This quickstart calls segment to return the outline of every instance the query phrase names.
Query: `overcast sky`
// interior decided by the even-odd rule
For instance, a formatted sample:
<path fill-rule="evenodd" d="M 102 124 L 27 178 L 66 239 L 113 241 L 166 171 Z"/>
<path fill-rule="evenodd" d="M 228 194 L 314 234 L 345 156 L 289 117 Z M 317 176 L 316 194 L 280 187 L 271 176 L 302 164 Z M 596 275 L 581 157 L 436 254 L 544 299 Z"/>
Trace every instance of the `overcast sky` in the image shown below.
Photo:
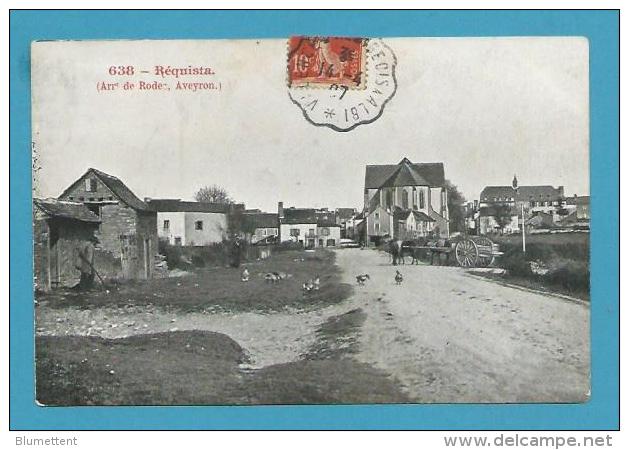
<path fill-rule="evenodd" d="M 191 199 L 200 186 L 214 184 L 223 185 L 235 200 L 247 203 L 247 207 L 275 211 L 279 200 L 292 207 L 362 207 L 365 164 L 395 164 L 405 156 L 414 162 L 444 162 L 445 174 L 472 201 L 486 185 L 509 185 L 515 172 L 521 184 L 563 185 L 567 195 L 589 193 L 588 44 L 584 38 L 489 38 L 407 39 L 386 39 L 397 56 L 397 92 L 377 121 L 344 134 L 309 124 L 288 97 L 286 85 L 286 40 L 240 41 L 128 41 L 40 43 L 33 46 L 33 118 L 34 140 L 41 168 L 34 193 L 38 196 L 57 196 L 90 166 L 121 178 L 140 197 Z M 96 92 L 97 81 L 109 81 L 108 68 L 115 63 L 153 71 L 154 65 L 189 66 L 211 66 L 222 91 L 190 92 Z M 133 81 L 157 79 L 152 75 L 143 75 Z M 200 77 L 183 77 L 180 81 L 198 81 Z"/>

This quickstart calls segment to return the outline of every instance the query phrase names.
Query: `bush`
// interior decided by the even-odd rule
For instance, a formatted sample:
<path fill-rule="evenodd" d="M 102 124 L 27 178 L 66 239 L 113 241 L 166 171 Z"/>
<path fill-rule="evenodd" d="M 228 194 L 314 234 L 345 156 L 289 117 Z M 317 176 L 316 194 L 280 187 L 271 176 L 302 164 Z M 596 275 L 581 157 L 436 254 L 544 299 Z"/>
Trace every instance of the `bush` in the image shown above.
<path fill-rule="evenodd" d="M 208 266 L 224 265 L 227 260 L 230 246 L 229 242 L 222 242 L 207 246 L 191 247 L 174 246 L 164 241 L 160 240 L 159 247 L 159 253 L 165 256 L 169 268 L 172 269 L 176 268 L 184 270 L 189 270 L 195 268 L 200 268 Z M 246 254 L 243 248 L 243 256 Z"/>
<path fill-rule="evenodd" d="M 285 242 L 281 242 L 273 247 L 273 251 L 276 252 L 290 251 L 299 250 L 303 250 L 304 248 L 302 243 L 290 241 L 283 241 Z"/>
<path fill-rule="evenodd" d="M 571 292 L 589 292 L 590 286 L 590 275 L 589 264 L 578 261 L 562 259 L 553 262 L 549 271 L 543 278 L 550 283 L 557 285 Z"/>
<path fill-rule="evenodd" d="M 513 249 L 501 256 L 499 260 L 499 265 L 506 270 L 510 275 L 530 278 L 535 276 L 531 269 L 530 263 L 521 251 L 516 251 Z"/>

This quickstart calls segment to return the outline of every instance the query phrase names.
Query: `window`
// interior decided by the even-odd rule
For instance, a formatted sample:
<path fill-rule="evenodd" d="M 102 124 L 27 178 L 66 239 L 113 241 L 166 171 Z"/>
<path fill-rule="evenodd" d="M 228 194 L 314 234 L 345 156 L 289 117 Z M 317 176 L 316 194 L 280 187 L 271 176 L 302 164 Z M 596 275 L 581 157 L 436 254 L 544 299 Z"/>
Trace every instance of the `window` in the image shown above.
<path fill-rule="evenodd" d="M 379 220 L 379 214 L 377 211 L 375 214 L 375 220 Z"/>
<path fill-rule="evenodd" d="M 69 199 L 70 201 L 74 200 L 74 197 L 70 196 Z"/>
<path fill-rule="evenodd" d="M 324 245 L 324 239 L 319 239 L 318 242 L 319 247 L 323 247 Z"/>
<path fill-rule="evenodd" d="M 91 192 L 95 192 L 97 189 L 97 183 L 96 178 L 89 178 L 85 180 L 86 182 L 86 191 Z"/>
<path fill-rule="evenodd" d="M 315 229 L 314 228 L 310 228 L 308 232 L 309 237 L 314 237 L 315 233 Z"/>
<path fill-rule="evenodd" d="M 387 207 L 391 207 L 392 205 L 392 194 L 391 190 L 387 190 L 386 193 L 386 205 Z"/>
<path fill-rule="evenodd" d="M 291 229 L 290 230 L 290 236 L 299 236 L 300 234 L 300 230 L 297 228 L 293 228 Z"/>
<path fill-rule="evenodd" d="M 530 205 L 531 207 L 535 207 L 535 201 L 530 201 Z"/>
<path fill-rule="evenodd" d="M 163 223 L 163 229 L 164 231 L 168 231 L 170 227 L 170 221 L 168 220 L 164 220 Z"/>
<path fill-rule="evenodd" d="M 419 192 L 419 209 L 425 209 L 425 194 L 423 190 Z"/>
<path fill-rule="evenodd" d="M 329 228 L 325 227 L 321 229 L 321 233 L 323 236 L 327 236 L 331 233 L 330 232 Z"/>
<path fill-rule="evenodd" d="M 203 230 L 203 221 L 195 221 L 195 230 Z"/>
<path fill-rule="evenodd" d="M 336 245 L 335 240 L 336 239 L 328 239 L 326 244 L 329 248 L 329 246 L 334 246 Z"/>
<path fill-rule="evenodd" d="M 101 210 L 99 205 L 95 205 L 89 204 L 91 205 L 87 205 L 87 208 L 97 216 L 100 218 L 101 216 Z"/>
<path fill-rule="evenodd" d="M 375 231 L 378 232 L 380 231 L 380 225 L 377 223 L 376 222 L 374 229 L 375 227 Z"/>
<path fill-rule="evenodd" d="M 409 203 L 408 195 L 408 191 L 404 190 L 403 189 L 402 196 L 402 206 L 404 209 L 408 209 Z"/>
<path fill-rule="evenodd" d="M 182 244 L 182 238 L 180 237 L 175 237 L 174 240 L 175 245 L 177 246 L 181 246 Z"/>

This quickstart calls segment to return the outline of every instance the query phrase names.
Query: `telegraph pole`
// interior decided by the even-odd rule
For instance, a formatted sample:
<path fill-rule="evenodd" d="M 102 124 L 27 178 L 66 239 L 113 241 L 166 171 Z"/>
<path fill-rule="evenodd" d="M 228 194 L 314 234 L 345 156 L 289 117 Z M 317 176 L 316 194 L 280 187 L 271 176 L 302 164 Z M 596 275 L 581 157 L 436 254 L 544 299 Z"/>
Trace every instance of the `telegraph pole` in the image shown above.
<path fill-rule="evenodd" d="M 521 205 L 521 212 L 522 234 L 522 247 L 523 253 L 526 253 L 526 237 L 525 224 L 524 207 L 524 203 L 522 200 Z M 516 176 L 514 173 L 514 177 L 512 182 L 512 186 L 514 190 L 514 202 L 517 208 L 518 181 Z"/>

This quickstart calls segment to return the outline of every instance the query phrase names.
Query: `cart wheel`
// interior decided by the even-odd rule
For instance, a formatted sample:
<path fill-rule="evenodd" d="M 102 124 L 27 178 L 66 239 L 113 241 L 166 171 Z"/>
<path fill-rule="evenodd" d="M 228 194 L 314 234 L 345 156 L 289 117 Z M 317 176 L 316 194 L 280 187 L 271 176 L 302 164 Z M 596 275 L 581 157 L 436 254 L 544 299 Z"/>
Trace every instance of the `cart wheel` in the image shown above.
<path fill-rule="evenodd" d="M 484 247 L 482 253 L 479 248 L 479 252 L 478 263 L 479 267 L 489 267 L 494 262 L 495 258 L 492 253 L 493 249 L 493 242 L 488 238 L 483 236 L 475 239 L 477 246 Z M 489 251 L 489 254 L 485 253 Z"/>
<path fill-rule="evenodd" d="M 455 256 L 458 263 L 461 267 L 467 268 L 476 266 L 478 259 L 478 248 L 475 242 L 470 239 L 464 239 L 456 244 L 455 249 Z"/>

